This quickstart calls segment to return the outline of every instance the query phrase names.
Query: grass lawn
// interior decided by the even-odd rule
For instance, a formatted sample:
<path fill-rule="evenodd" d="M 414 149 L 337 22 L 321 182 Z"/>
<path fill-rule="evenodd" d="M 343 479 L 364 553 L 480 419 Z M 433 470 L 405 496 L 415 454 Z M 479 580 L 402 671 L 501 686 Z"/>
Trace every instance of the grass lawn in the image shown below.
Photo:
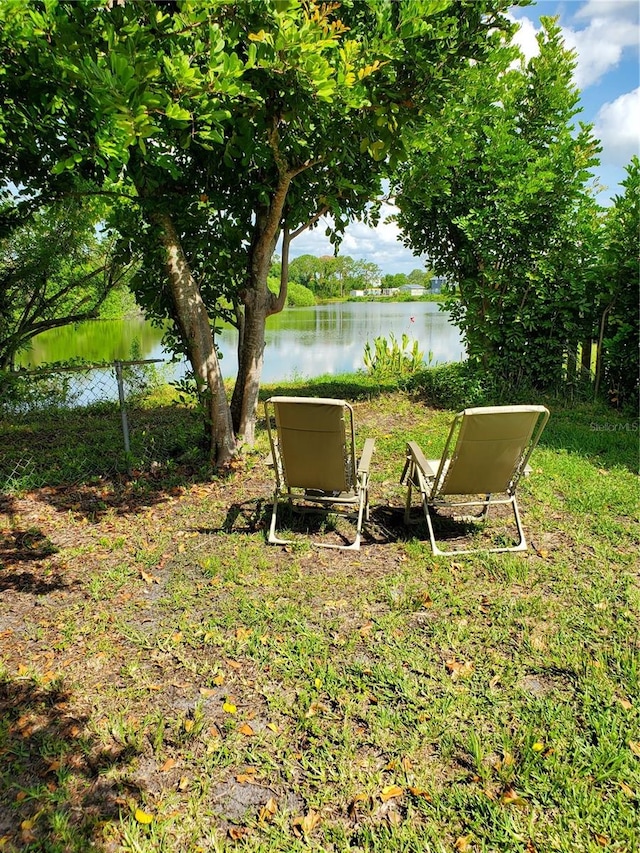
<path fill-rule="evenodd" d="M 268 445 L 261 421 L 257 443 L 223 479 L 180 473 L 43 488 L 0 498 L 0 851 L 180 853 L 219 851 L 353 851 L 359 853 L 634 851 L 640 847 L 640 586 L 638 574 L 638 424 L 600 409 L 551 405 L 552 415 L 519 493 L 524 527 L 532 547 L 525 553 L 432 558 L 425 526 L 403 528 L 401 475 L 406 440 L 417 440 L 431 457 L 443 447 L 452 413 L 432 410 L 401 393 L 386 393 L 354 401 L 358 440 L 376 438 L 371 487 L 372 517 L 360 552 L 321 551 L 301 542 L 285 549 L 264 544 L 273 478 L 264 461 Z M 312 386 L 300 392 L 351 398 L 348 388 Z"/>

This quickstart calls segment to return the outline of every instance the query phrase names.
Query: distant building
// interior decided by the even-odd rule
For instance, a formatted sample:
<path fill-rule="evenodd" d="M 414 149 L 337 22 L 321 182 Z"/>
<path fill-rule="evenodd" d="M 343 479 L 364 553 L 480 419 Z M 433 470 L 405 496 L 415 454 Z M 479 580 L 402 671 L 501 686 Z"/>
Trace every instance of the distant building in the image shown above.
<path fill-rule="evenodd" d="M 397 289 L 398 294 L 407 294 L 418 297 L 423 296 L 427 294 L 427 289 L 421 285 L 408 284 L 404 284 Z"/>
<path fill-rule="evenodd" d="M 447 279 L 443 276 L 433 276 L 430 281 L 430 291 L 433 293 L 441 293 L 443 288 L 447 283 Z"/>

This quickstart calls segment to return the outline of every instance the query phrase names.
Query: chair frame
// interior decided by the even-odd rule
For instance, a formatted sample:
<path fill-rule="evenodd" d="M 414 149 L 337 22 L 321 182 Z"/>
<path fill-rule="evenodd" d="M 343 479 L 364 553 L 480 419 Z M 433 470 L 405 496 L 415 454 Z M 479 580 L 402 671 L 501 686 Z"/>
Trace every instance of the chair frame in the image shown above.
<path fill-rule="evenodd" d="M 412 441 L 407 443 L 406 460 L 400 483 L 407 485 L 407 491 L 404 517 L 405 523 L 409 524 L 412 505 L 412 493 L 414 488 L 419 491 L 428 529 L 433 555 L 450 556 L 484 552 L 492 553 L 524 551 L 528 548 L 516 496 L 516 491 L 520 478 L 530 473 L 528 462 L 549 417 L 549 411 L 543 406 L 504 406 L 467 409 L 457 414 L 452 424 L 443 453 L 439 460 L 427 460 L 419 445 Z M 458 439 L 464 418 L 484 413 L 492 414 L 529 413 L 536 416 L 529 436 L 511 473 L 504 497 L 496 497 L 490 492 L 482 499 L 467 500 L 462 493 L 453 493 L 452 498 L 440 492 L 446 485 L 446 477 L 453 471 L 458 454 Z M 489 506 L 502 504 L 511 506 L 519 540 L 514 546 L 444 550 L 437 545 L 431 513 L 439 508 L 483 507 L 482 520 L 486 522 Z"/>
<path fill-rule="evenodd" d="M 356 519 L 356 535 L 353 541 L 346 545 L 334 543 L 312 542 L 315 547 L 349 550 L 360 550 L 363 521 L 369 520 L 369 470 L 375 445 L 374 439 L 366 439 L 360 459 L 356 465 L 355 431 L 353 408 L 344 400 L 327 398 L 275 396 L 265 401 L 265 415 L 271 453 L 267 463 L 273 465 L 276 480 L 268 538 L 270 544 L 286 545 L 298 541 L 277 535 L 277 514 L 280 503 L 285 500 L 291 508 L 301 513 L 325 513 L 333 511 Z M 290 485 L 287 480 L 285 459 L 286 449 L 283 444 L 277 416 L 279 405 L 291 405 L 332 406 L 341 408 L 344 431 L 342 443 L 346 490 L 338 492 Z M 316 445 L 312 449 L 317 454 L 321 449 Z M 276 422 L 275 429 L 272 425 L 272 417 Z"/>

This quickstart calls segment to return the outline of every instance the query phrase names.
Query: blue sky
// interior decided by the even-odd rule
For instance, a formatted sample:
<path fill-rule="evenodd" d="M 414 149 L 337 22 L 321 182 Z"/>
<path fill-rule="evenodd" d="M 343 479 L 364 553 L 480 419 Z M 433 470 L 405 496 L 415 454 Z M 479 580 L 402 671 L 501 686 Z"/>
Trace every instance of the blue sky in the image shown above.
<path fill-rule="evenodd" d="M 634 154 L 640 153 L 640 86 L 639 55 L 640 33 L 638 0 L 541 0 L 532 6 L 512 9 L 512 15 L 521 25 L 516 39 L 527 59 L 536 49 L 535 35 L 540 29 L 540 15 L 558 16 L 566 45 L 577 52 L 575 82 L 581 93 L 582 112 L 575 119 L 594 124 L 594 134 L 602 142 L 601 165 L 596 170 L 596 179 L 602 189 L 597 198 L 604 206 L 620 191 L 619 184 L 624 177 L 624 168 Z M 339 254 L 372 261 L 380 266 L 383 273 L 408 272 L 423 265 L 397 239 L 397 230 L 393 224 L 382 222 L 377 229 L 371 229 L 358 222 L 348 227 Z M 291 244 L 291 258 L 307 253 L 319 256 L 333 254 L 333 248 L 324 235 L 324 228 L 322 222 L 315 230 L 301 235 Z"/>

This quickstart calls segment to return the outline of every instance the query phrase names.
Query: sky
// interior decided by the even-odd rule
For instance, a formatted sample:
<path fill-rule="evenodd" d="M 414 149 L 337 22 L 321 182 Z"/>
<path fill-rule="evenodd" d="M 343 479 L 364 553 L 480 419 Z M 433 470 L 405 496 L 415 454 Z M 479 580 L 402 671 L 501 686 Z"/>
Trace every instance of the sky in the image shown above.
<path fill-rule="evenodd" d="M 594 125 L 594 134 L 602 143 L 601 164 L 595 171 L 597 182 L 603 188 L 597 197 L 600 204 L 607 205 L 613 196 L 622 192 L 619 186 L 631 157 L 640 153 L 640 86 L 639 55 L 640 33 L 638 0 L 543 0 L 525 8 L 513 7 L 511 16 L 521 24 L 516 40 L 527 59 L 537 51 L 535 36 L 540 30 L 540 16 L 558 16 L 566 45 L 576 51 L 578 59 L 573 81 L 580 90 L 582 111 L 574 120 Z M 379 226 L 375 230 L 356 222 L 347 227 L 340 249 L 340 254 L 377 263 L 383 273 L 407 273 L 416 268 L 424 268 L 424 261 L 413 256 L 398 239 L 397 227 L 383 220 L 394 211 L 391 206 L 385 205 Z M 302 234 L 291 243 L 290 258 L 309 253 L 317 256 L 333 255 L 334 249 L 324 234 L 322 220 L 316 229 Z"/>

